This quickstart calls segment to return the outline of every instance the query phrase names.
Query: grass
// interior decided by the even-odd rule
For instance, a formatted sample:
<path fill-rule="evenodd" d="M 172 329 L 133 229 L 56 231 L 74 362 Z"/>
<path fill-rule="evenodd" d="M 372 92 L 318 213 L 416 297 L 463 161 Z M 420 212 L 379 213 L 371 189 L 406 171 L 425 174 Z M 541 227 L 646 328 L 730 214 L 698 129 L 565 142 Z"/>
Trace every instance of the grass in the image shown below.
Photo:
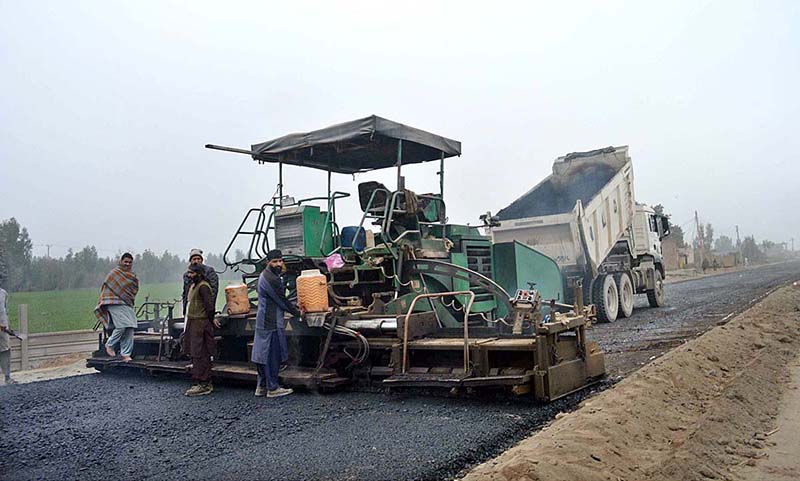
<path fill-rule="evenodd" d="M 10 324 L 13 329 L 19 329 L 18 304 L 28 304 L 29 333 L 37 333 L 92 329 L 96 321 L 94 311 L 99 295 L 99 288 L 59 291 L 27 292 L 9 292 L 8 309 Z M 136 308 L 146 300 L 166 302 L 181 298 L 182 282 L 147 284 L 142 285 L 136 299 Z M 220 292 L 217 301 L 217 309 L 220 311 L 225 302 L 223 289 L 231 281 L 220 281 Z M 180 314 L 176 309 L 176 315 Z"/>

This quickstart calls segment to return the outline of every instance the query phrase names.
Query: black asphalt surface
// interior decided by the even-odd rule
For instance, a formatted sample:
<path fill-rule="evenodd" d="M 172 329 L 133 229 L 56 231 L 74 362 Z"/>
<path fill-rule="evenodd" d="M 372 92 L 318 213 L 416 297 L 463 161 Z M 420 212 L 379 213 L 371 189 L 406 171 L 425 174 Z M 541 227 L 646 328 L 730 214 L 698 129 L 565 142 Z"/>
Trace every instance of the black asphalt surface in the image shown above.
<path fill-rule="evenodd" d="M 190 382 L 171 378 L 125 377 L 114 375 L 90 375 L 0 388 L 0 479 L 117 480 L 228 480 L 249 479 L 280 480 L 405 480 L 450 478 L 504 450 L 552 419 L 558 412 L 573 409 L 588 390 L 546 406 L 526 402 L 349 392 L 325 395 L 299 394 L 277 399 L 255 398 L 251 389 L 221 385 L 211 397 L 187 398 L 182 394 Z M 800 278 L 800 261 L 667 285 L 668 307 L 636 310 L 631 318 L 593 327 L 588 337 L 599 340 L 608 353 L 607 363 L 613 376 L 626 374 L 656 355 L 707 330 L 732 313 L 746 309 L 752 301 L 780 285 Z"/>
<path fill-rule="evenodd" d="M 789 282 L 800 280 L 800 261 L 792 261 L 666 284 L 666 307 L 650 309 L 645 295 L 637 295 L 633 315 L 627 319 L 619 319 L 613 323 L 594 325 L 589 334 L 590 338 L 598 341 L 606 356 L 607 371 L 611 377 L 624 375 L 636 369 L 654 357 L 714 327 L 728 316 L 732 317 L 748 308 L 776 288 Z"/>
<path fill-rule="evenodd" d="M 351 392 L 330 395 L 298 394 L 276 399 L 255 398 L 251 389 L 223 386 L 211 396 L 188 398 L 182 395 L 189 382 L 175 379 L 153 379 L 142 376 L 90 375 L 0 388 L 0 411 L 4 424 L 0 430 L 0 470 L 2 479 L 117 480 L 220 480 L 263 479 L 276 480 L 351 479 L 382 480 L 443 479 L 479 460 L 488 459 L 563 410 L 571 410 L 585 392 L 546 406 L 520 402 L 482 402 L 478 400 Z"/>

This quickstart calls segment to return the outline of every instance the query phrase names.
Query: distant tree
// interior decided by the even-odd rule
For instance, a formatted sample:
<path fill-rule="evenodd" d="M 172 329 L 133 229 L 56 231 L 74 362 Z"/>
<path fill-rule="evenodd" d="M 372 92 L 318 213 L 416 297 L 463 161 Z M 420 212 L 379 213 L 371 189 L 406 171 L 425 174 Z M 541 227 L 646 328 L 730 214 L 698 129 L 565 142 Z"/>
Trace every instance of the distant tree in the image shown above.
<path fill-rule="evenodd" d="M 14 217 L 0 223 L 0 248 L 3 252 L 3 261 L 5 265 L 6 273 L 6 284 L 9 290 L 20 290 L 24 287 L 25 279 L 25 275 L 31 262 L 33 245 L 28 233 L 27 229 L 21 226 Z"/>
<path fill-rule="evenodd" d="M 106 275 L 118 262 L 121 252 L 111 258 L 100 257 L 95 246 L 86 246 L 76 252 L 71 247 L 63 258 L 39 257 L 32 257 L 32 242 L 26 228 L 22 227 L 15 218 L 0 222 L 0 286 L 11 291 L 31 290 L 36 291 L 99 287 Z M 188 264 L 188 260 L 166 251 L 159 255 L 147 249 L 134 257 L 134 270 L 142 283 L 180 282 Z M 221 255 L 208 254 L 207 263 L 221 272 L 226 269 Z M 228 269 L 222 277 L 226 279 L 240 279 L 242 274 Z M 237 251 L 237 256 L 245 254 Z"/>
<path fill-rule="evenodd" d="M 743 256 L 751 261 L 758 261 L 764 259 L 764 254 L 759 248 L 753 236 L 747 236 L 743 239 L 741 248 Z"/>
<path fill-rule="evenodd" d="M 8 270 L 6 262 L 4 256 L 5 256 L 4 251 L 2 246 L 0 246 L 0 287 L 6 286 L 6 280 L 8 276 Z"/>
<path fill-rule="evenodd" d="M 209 253 L 205 260 L 205 264 L 213 267 L 218 272 L 220 279 L 231 280 L 241 280 L 241 273 L 235 271 L 227 268 L 223 259 L 223 255 L 219 254 Z"/>
<path fill-rule="evenodd" d="M 735 250 L 732 239 L 728 236 L 722 235 L 715 242 L 714 247 L 715 251 L 722 253 L 726 253 Z"/>
<path fill-rule="evenodd" d="M 656 204 L 653 208 L 657 215 L 665 215 L 668 219 L 669 224 L 670 228 L 670 232 L 669 236 L 675 240 L 677 247 L 685 247 L 686 245 L 684 236 L 684 232 L 681 226 L 672 223 L 670 214 L 665 214 L 664 210 L 664 206 L 661 204 Z"/>
<path fill-rule="evenodd" d="M 670 222 L 670 232 L 669 236 L 675 240 L 677 247 L 685 247 L 686 245 L 685 241 L 684 234 L 682 227 L 678 225 L 672 225 Z"/>
<path fill-rule="evenodd" d="M 711 250 L 714 244 L 714 230 L 710 222 L 705 225 L 703 241 L 704 239 L 704 247 L 709 251 Z"/>

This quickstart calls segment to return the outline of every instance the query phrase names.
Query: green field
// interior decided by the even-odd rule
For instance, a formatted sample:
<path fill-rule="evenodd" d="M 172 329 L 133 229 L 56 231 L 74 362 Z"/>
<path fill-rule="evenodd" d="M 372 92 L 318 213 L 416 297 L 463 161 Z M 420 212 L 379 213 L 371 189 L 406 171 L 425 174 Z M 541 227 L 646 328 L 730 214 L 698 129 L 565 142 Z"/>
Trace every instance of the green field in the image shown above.
<path fill-rule="evenodd" d="M 90 329 L 95 325 L 96 319 L 94 313 L 94 309 L 98 301 L 99 289 L 75 289 L 77 290 L 33 292 L 9 292 L 8 311 L 11 327 L 15 329 L 19 329 L 18 312 L 18 304 L 28 304 L 29 333 L 35 333 Z M 171 301 L 180 298 L 182 291 L 182 285 L 179 281 L 174 283 L 148 284 L 142 285 L 136 299 L 136 308 L 148 298 L 152 301 Z M 224 304 L 224 292 L 219 292 L 216 309 L 220 310 Z M 220 291 L 231 282 L 229 281 L 220 281 Z"/>

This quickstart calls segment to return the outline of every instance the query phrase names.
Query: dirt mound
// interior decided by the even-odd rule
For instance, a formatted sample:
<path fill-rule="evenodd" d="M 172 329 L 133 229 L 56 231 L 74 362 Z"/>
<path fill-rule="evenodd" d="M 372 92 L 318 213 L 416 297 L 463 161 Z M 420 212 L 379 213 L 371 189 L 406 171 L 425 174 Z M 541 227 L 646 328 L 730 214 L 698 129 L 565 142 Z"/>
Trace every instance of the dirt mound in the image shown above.
<path fill-rule="evenodd" d="M 800 289 L 797 285 L 780 289 L 747 312 L 670 352 L 619 383 L 616 387 L 584 402 L 580 410 L 558 417 L 552 425 L 493 460 L 478 466 L 465 477 L 469 480 L 642 480 L 742 479 L 745 465 L 753 465 L 764 456 L 774 426 L 781 394 L 788 380 L 787 366 L 796 358 L 800 344 Z"/>

